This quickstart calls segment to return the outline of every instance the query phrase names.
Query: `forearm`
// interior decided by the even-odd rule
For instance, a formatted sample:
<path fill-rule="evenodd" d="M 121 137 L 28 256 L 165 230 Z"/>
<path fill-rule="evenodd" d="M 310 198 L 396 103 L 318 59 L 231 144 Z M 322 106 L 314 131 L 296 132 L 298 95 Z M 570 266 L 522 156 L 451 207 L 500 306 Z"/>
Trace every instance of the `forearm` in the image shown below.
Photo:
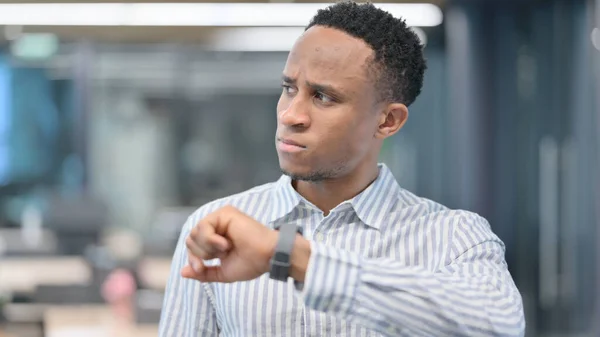
<path fill-rule="evenodd" d="M 414 333 L 429 335 L 497 335 L 508 336 L 521 335 L 524 323 L 520 296 L 506 271 L 500 266 L 484 263 L 473 266 L 457 264 L 435 273 L 419 267 L 408 267 L 395 261 L 366 259 L 357 254 L 314 243 L 311 246 L 310 261 L 305 278 L 304 295 L 307 306 L 320 311 L 327 312 L 355 320 L 362 325 L 390 336 L 397 336 L 404 328 Z"/>

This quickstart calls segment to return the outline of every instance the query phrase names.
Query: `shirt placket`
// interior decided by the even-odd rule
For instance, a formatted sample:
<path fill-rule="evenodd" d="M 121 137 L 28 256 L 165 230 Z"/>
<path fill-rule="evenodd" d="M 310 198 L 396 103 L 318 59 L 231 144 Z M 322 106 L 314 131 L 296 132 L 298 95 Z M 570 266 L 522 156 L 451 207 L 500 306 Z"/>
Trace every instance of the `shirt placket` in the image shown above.
<path fill-rule="evenodd" d="M 324 244 L 328 244 L 328 230 L 334 227 L 336 222 L 340 215 L 336 213 L 331 213 L 327 216 L 323 216 L 323 212 L 318 212 L 315 217 L 314 226 L 310 240 Z M 315 311 L 305 311 L 309 317 L 307 329 L 310 337 L 320 337 L 325 336 L 329 333 L 327 323 L 328 321 L 326 314 Z"/>
<path fill-rule="evenodd" d="M 303 315 L 302 314 L 303 320 L 302 324 L 303 328 L 303 337 L 310 337 L 319 336 L 318 325 L 319 316 L 313 311 L 309 310 L 303 305 L 302 307 Z M 314 240 L 315 236 L 324 218 L 321 211 L 310 208 L 312 213 L 305 225 L 304 237 L 308 240 Z"/>

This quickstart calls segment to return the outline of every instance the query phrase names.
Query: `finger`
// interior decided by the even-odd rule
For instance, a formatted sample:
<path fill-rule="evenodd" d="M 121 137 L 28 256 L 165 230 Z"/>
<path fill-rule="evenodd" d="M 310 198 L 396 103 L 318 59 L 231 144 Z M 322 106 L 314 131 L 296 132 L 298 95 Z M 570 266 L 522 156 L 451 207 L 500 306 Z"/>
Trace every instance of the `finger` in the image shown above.
<path fill-rule="evenodd" d="M 226 239 L 222 237 L 216 235 L 206 240 L 202 240 L 200 244 L 198 241 L 194 240 L 190 237 L 186 238 L 185 244 L 188 249 L 195 255 L 200 257 L 204 259 L 211 259 L 216 258 L 220 255 L 229 251 L 231 246 L 230 242 Z"/>
<path fill-rule="evenodd" d="M 180 273 L 182 277 L 190 279 L 195 279 L 196 271 L 189 265 L 187 265 L 182 268 Z"/>
<path fill-rule="evenodd" d="M 200 272 L 204 266 L 204 262 L 202 259 L 191 254 L 188 254 L 188 263 L 191 268 L 196 272 Z"/>
<path fill-rule="evenodd" d="M 201 248 L 210 254 L 216 254 L 220 251 L 221 253 L 230 249 L 230 245 L 228 240 L 224 237 L 216 233 L 214 227 L 210 222 L 203 219 L 193 228 L 189 235 L 197 244 Z"/>
<path fill-rule="evenodd" d="M 211 249 L 215 252 L 208 251 L 203 247 L 189 237 L 186 240 L 186 246 L 188 250 L 188 255 L 197 257 L 203 260 L 210 260 L 216 258 L 218 254 L 218 250 L 214 249 Z"/>
<path fill-rule="evenodd" d="M 206 267 L 203 260 L 202 259 L 190 254 L 188 254 L 188 265 L 183 268 L 182 267 L 182 272 L 189 269 L 188 275 L 192 275 L 193 277 L 197 277 L 197 275 L 200 275 Z"/>
<path fill-rule="evenodd" d="M 200 271 L 196 271 L 189 266 L 185 266 L 181 271 L 181 276 L 185 278 L 197 280 L 203 282 L 228 282 L 224 279 L 221 267 L 219 266 L 205 266 L 204 264 Z"/>
<path fill-rule="evenodd" d="M 202 221 L 205 224 L 213 228 L 216 233 L 224 236 L 227 233 L 228 227 L 232 220 L 240 215 L 240 211 L 234 207 L 229 205 L 227 205 L 207 215 Z"/>
<path fill-rule="evenodd" d="M 211 247 L 215 247 L 217 251 L 215 254 L 222 253 L 229 251 L 231 249 L 231 245 L 229 240 L 222 236 L 216 234 L 211 237 L 207 239 L 208 242 Z"/>

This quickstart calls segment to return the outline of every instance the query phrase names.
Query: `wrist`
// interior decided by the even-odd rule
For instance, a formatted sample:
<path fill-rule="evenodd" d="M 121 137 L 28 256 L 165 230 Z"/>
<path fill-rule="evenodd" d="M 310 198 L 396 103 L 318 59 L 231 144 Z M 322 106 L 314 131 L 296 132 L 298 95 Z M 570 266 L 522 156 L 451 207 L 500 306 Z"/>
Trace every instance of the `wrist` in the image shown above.
<path fill-rule="evenodd" d="M 294 247 L 292 251 L 291 258 L 290 275 L 295 281 L 300 282 L 304 282 L 307 269 L 310 258 L 311 252 L 310 242 L 300 235 L 296 235 L 294 243 Z"/>
<path fill-rule="evenodd" d="M 275 254 L 278 240 L 279 240 L 279 231 L 273 230 L 269 230 L 268 240 L 266 240 L 268 243 L 267 248 L 266 263 L 267 267 L 265 272 L 269 272 L 270 268 L 270 264 Z"/>

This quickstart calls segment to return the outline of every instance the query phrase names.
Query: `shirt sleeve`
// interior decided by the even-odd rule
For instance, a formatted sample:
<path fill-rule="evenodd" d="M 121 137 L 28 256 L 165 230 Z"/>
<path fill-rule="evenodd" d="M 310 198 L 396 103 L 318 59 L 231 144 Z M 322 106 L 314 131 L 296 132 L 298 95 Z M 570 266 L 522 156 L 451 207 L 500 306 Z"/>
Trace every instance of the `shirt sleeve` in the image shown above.
<path fill-rule="evenodd" d="M 397 336 L 401 334 L 436 336 L 524 336 L 525 323 L 521 297 L 508 270 L 504 257 L 504 244 L 493 234 L 484 218 L 463 219 L 454 231 L 448 251 L 449 263 L 435 271 L 416 266 L 407 266 L 391 259 L 368 259 L 357 253 L 342 250 L 322 244 L 311 242 L 311 255 L 302 292 L 306 305 L 312 309 L 341 316 L 388 336 Z"/>
<path fill-rule="evenodd" d="M 184 226 L 177 245 L 172 261 L 170 274 L 165 293 L 159 327 L 159 337 L 185 337 L 198 336 L 217 337 L 219 332 L 217 322 L 214 306 L 207 285 L 195 280 L 186 279 L 180 276 L 180 271 L 188 262 L 188 257 L 187 250 L 185 246 L 185 240 L 191 229 L 193 224 L 190 217 Z"/>

